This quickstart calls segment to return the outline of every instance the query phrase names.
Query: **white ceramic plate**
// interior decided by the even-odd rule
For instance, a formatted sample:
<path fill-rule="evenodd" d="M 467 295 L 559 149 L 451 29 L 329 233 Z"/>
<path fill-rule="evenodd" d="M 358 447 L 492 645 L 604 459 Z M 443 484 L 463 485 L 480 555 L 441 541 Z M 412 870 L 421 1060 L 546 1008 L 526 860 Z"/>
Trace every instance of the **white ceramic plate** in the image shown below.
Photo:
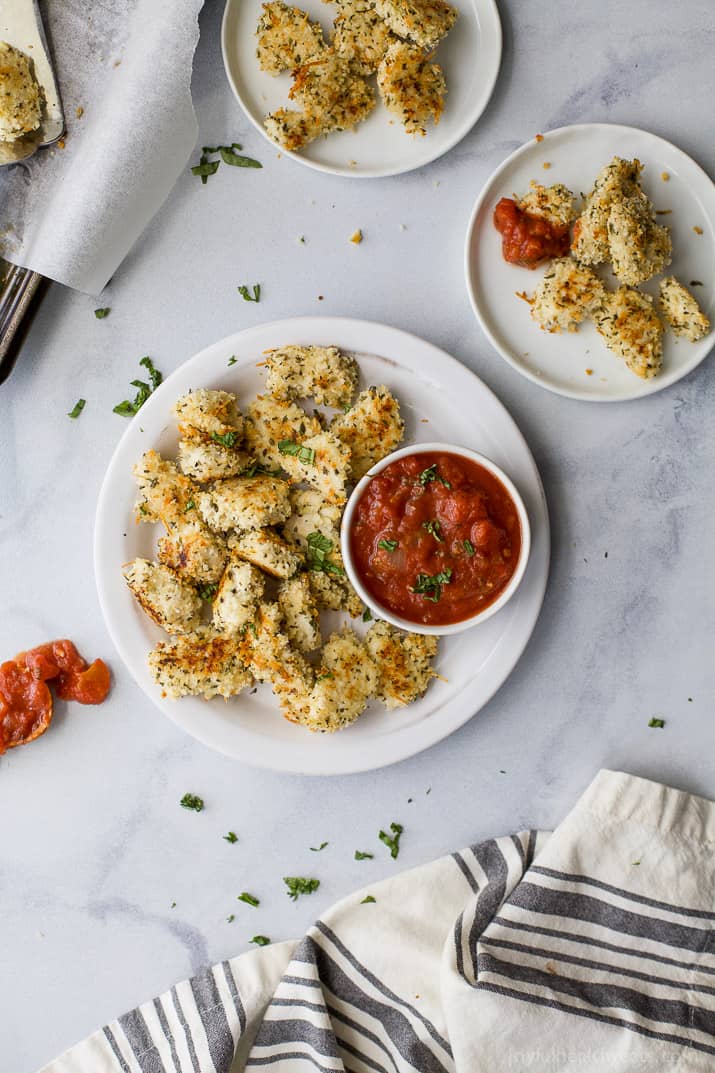
<path fill-rule="evenodd" d="M 494 88 L 501 59 L 501 27 L 495 0 L 455 0 L 460 15 L 454 27 L 437 49 L 435 57 L 444 69 L 448 89 L 444 112 L 438 125 L 430 127 L 425 137 L 407 135 L 379 101 L 368 119 L 353 131 L 332 134 L 311 144 L 299 153 L 285 154 L 310 167 L 329 173 L 363 178 L 388 176 L 409 171 L 429 163 L 449 150 L 467 134 L 485 109 Z M 281 151 L 264 131 L 263 116 L 277 108 L 290 106 L 288 94 L 292 79 L 288 73 L 274 77 L 260 70 L 257 62 L 255 30 L 261 12 L 262 0 L 227 0 L 222 27 L 222 50 L 227 77 L 236 97 L 250 120 L 276 150 Z M 336 11 L 335 5 L 317 0 L 307 0 L 298 4 L 323 26 L 327 37 Z"/>
<path fill-rule="evenodd" d="M 151 701 L 184 730 L 211 747 L 255 766 L 306 774 L 339 774 L 373 769 L 399 761 L 441 740 L 476 713 L 509 675 L 529 639 L 539 613 L 546 584 L 549 559 L 549 524 L 544 494 L 534 460 L 516 425 L 498 400 L 476 376 L 444 352 L 414 336 L 377 324 L 349 319 L 308 317 L 279 321 L 246 330 L 213 345 L 186 362 L 153 394 L 124 433 L 111 461 L 99 497 L 95 528 L 95 572 L 100 602 L 110 634 L 124 663 Z M 423 698 L 403 710 L 387 713 L 379 704 L 370 709 L 352 726 L 333 735 L 316 735 L 283 719 L 267 685 L 227 701 L 186 698 L 175 702 L 162 698 L 147 669 L 147 654 L 162 634 L 136 605 L 121 575 L 121 565 L 137 556 L 154 557 L 158 526 L 134 524 L 132 507 L 136 495 L 131 467 L 149 447 L 173 457 L 178 438 L 170 412 L 177 397 L 194 387 L 225 388 L 248 400 L 263 389 L 263 372 L 257 366 L 265 349 L 289 343 L 339 346 L 358 358 L 362 385 L 385 383 L 398 396 L 407 425 L 406 441 L 444 440 L 472 448 L 494 460 L 512 479 L 524 499 L 531 523 L 532 545 L 528 568 L 516 595 L 498 614 L 467 632 L 441 640 L 437 668 L 445 680 L 435 680 Z M 335 615 L 335 621 L 350 621 L 346 615 Z M 351 624 L 360 631 L 366 628 L 360 621 Z M 228 367 L 232 354 L 238 362 Z"/>
<path fill-rule="evenodd" d="M 639 129 L 606 124 L 583 124 L 546 132 L 543 141 L 532 140 L 512 154 L 489 179 L 473 210 L 466 238 L 465 265 L 467 286 L 472 306 L 484 331 L 500 355 L 526 377 L 558 394 L 590 401 L 623 401 L 655 393 L 689 373 L 705 358 L 715 342 L 714 332 L 695 345 L 665 332 L 663 372 L 646 382 L 630 372 L 620 358 L 608 351 L 591 322 L 575 333 L 556 335 L 542 332 L 530 317 L 529 305 L 516 297 L 515 291 L 533 292 L 546 269 L 528 270 L 505 263 L 501 254 L 501 237 L 492 223 L 493 210 L 501 197 L 526 192 L 532 179 L 545 185 L 562 182 L 577 195 L 590 190 L 596 175 L 615 155 L 625 158 L 637 157 L 645 166 L 641 184 L 658 210 L 673 210 L 657 219 L 672 229 L 673 261 L 667 269 L 689 288 L 690 281 L 699 280 L 704 285 L 690 288 L 711 321 L 715 319 L 715 185 L 693 160 L 669 142 Z M 656 296 L 657 278 L 641 288 Z M 610 270 L 601 273 L 611 287 L 618 285 Z M 692 229 L 700 226 L 702 236 Z"/>

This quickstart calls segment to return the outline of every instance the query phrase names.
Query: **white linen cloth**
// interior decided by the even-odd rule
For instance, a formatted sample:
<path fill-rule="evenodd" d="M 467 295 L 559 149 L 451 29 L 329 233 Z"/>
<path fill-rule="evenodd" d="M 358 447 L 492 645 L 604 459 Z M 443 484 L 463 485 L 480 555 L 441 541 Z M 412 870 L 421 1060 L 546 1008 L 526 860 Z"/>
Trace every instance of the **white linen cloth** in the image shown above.
<path fill-rule="evenodd" d="M 119 1018 L 44 1068 L 45 1073 L 253 1073 L 265 1068 L 277 1073 L 485 1073 L 592 1071 L 608 1073 L 713 1073 L 715 1053 L 715 803 L 629 775 L 603 770 L 553 835 L 531 831 L 484 842 L 371 887 L 375 903 L 364 903 L 361 891 L 332 907 L 299 942 L 274 945 L 219 964 Z"/>
<path fill-rule="evenodd" d="M 68 132 L 63 147 L 40 150 L 27 161 L 0 169 L 0 204 L 3 209 L 0 254 L 11 262 L 82 291 L 98 295 L 168 195 L 193 150 L 198 130 L 190 93 L 193 58 L 199 34 L 197 17 L 204 0 L 64 0 L 41 5 L 61 93 Z"/>

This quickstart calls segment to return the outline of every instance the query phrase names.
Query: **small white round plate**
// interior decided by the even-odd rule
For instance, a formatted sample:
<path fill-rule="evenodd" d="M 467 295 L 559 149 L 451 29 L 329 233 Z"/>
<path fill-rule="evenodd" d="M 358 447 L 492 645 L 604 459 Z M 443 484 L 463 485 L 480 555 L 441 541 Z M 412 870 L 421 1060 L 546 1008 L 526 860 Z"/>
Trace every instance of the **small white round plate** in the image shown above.
<path fill-rule="evenodd" d="M 511 672 L 532 633 L 542 602 L 548 574 L 550 540 L 547 508 L 536 464 L 516 424 L 490 390 L 470 371 L 446 353 L 412 335 L 381 325 L 352 319 L 307 317 L 274 322 L 243 331 L 203 350 L 175 371 L 144 405 L 138 418 L 131 421 L 110 462 L 98 500 L 94 542 L 95 573 L 100 603 L 110 633 L 122 660 L 150 700 L 186 732 L 213 748 L 255 766 L 302 774 L 340 774 L 374 769 L 404 759 L 441 740 L 470 719 L 486 703 Z M 336 345 L 356 356 L 361 372 L 360 386 L 385 383 L 399 399 L 406 422 L 406 442 L 448 441 L 475 449 L 496 462 L 510 476 L 524 499 L 531 523 L 532 545 L 528 569 L 514 598 L 493 617 L 465 633 L 441 639 L 436 668 L 442 677 L 433 681 L 424 697 L 402 710 L 388 712 L 379 704 L 371 705 L 353 726 L 334 734 L 314 734 L 283 719 L 268 685 L 225 701 L 189 697 L 174 701 L 162 698 L 147 669 L 147 654 L 163 635 L 136 605 L 123 579 L 121 565 L 138 556 L 154 558 L 159 527 L 134 523 L 133 507 L 136 491 L 131 467 L 151 447 L 170 457 L 176 456 L 177 434 L 171 412 L 175 399 L 192 388 L 221 388 L 236 392 L 240 400 L 249 400 L 263 389 L 263 369 L 256 366 L 266 349 L 287 344 Z M 347 621 L 360 633 L 368 628 L 361 621 L 335 614 L 332 629 Z"/>
<path fill-rule="evenodd" d="M 515 295 L 519 292 L 533 293 L 546 269 L 529 270 L 505 263 L 501 253 L 501 237 L 493 225 L 492 214 L 499 198 L 525 194 L 532 179 L 546 186 L 561 181 L 578 196 L 591 190 L 596 174 L 615 156 L 638 159 L 645 165 L 641 184 L 658 211 L 672 210 L 657 220 L 672 229 L 673 262 L 666 270 L 690 289 L 712 322 L 715 316 L 715 186 L 705 172 L 686 154 L 660 137 L 634 128 L 607 124 L 584 124 L 557 129 L 531 141 L 509 156 L 488 180 L 474 208 L 467 231 L 465 265 L 467 287 L 474 312 L 488 338 L 500 355 L 524 376 L 557 394 L 588 401 L 624 401 L 655 393 L 687 375 L 706 357 L 715 342 L 714 332 L 695 344 L 665 332 L 663 369 L 657 377 L 643 381 L 627 369 L 625 363 L 606 348 L 592 323 L 584 324 L 577 333 L 551 334 L 541 331 L 530 316 L 529 305 Z M 610 270 L 602 275 L 611 289 L 618 285 Z M 641 288 L 656 296 L 657 278 Z M 694 279 L 703 285 L 689 286 Z"/>
<path fill-rule="evenodd" d="M 436 50 L 435 59 L 443 68 L 448 88 L 444 112 L 437 126 L 430 126 L 425 136 L 406 134 L 397 120 L 388 113 L 379 99 L 372 113 L 356 130 L 335 133 L 311 143 L 298 153 L 281 152 L 308 166 L 327 173 L 363 178 L 384 177 L 410 171 L 429 163 L 448 151 L 468 133 L 481 115 L 490 99 L 499 70 L 502 42 L 501 26 L 495 0 L 454 0 L 460 12 L 456 24 Z M 222 50 L 226 74 L 235 95 L 249 119 L 274 148 L 279 149 L 263 128 L 263 117 L 277 108 L 291 106 L 288 94 L 292 81 L 289 73 L 273 76 L 260 70 L 256 56 L 256 28 L 262 7 L 262 0 L 227 0 L 222 25 Z M 299 6 L 322 25 L 328 37 L 336 11 L 335 5 L 317 0 L 298 1 Z"/>

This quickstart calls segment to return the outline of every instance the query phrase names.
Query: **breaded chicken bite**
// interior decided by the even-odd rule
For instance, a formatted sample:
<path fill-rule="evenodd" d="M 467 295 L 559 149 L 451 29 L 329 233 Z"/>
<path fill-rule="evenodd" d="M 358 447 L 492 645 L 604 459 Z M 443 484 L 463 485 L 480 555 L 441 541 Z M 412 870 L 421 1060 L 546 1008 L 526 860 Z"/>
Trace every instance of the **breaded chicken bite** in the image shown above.
<path fill-rule="evenodd" d="M 347 576 L 311 571 L 309 575 L 311 588 L 314 594 L 316 601 L 320 609 L 345 612 L 353 618 L 359 617 L 363 614 L 364 606 L 351 584 Z"/>
<path fill-rule="evenodd" d="M 332 432 L 326 431 L 302 440 L 299 444 L 294 441 L 285 441 L 279 444 L 279 450 L 283 457 L 283 467 L 295 481 L 304 481 L 317 490 L 325 500 L 337 503 L 344 503 L 347 497 L 346 487 L 350 474 L 350 450 Z"/>
<path fill-rule="evenodd" d="M 296 70 L 294 83 L 289 92 L 289 97 L 296 102 L 304 114 L 320 126 L 322 133 L 352 129 L 365 119 L 375 106 L 375 96 L 371 86 L 350 61 L 329 50 Z"/>
<path fill-rule="evenodd" d="M 315 683 L 304 706 L 290 714 L 291 719 L 313 731 L 332 732 L 348 726 L 359 717 L 378 688 L 379 674 L 365 647 L 351 630 L 347 629 L 342 632 L 331 635 L 321 653 L 321 662 L 315 677 Z"/>
<path fill-rule="evenodd" d="M 253 620 L 258 605 L 263 597 L 265 580 L 261 571 L 251 564 L 232 555 L 226 566 L 215 596 L 212 609 L 213 623 L 216 629 L 225 633 L 234 633 Z"/>
<path fill-rule="evenodd" d="M 404 436 L 404 425 L 397 400 L 385 385 L 370 387 L 359 395 L 354 405 L 346 412 L 336 415 L 329 429 L 350 451 L 350 479 L 355 483 L 378 461 L 397 447 Z"/>
<path fill-rule="evenodd" d="M 202 483 L 240 475 L 250 465 L 251 459 L 247 452 L 234 448 L 227 448 L 216 442 L 205 442 L 199 439 L 190 439 L 182 438 L 179 442 L 178 454 L 179 466 L 183 474 L 195 481 Z"/>
<path fill-rule="evenodd" d="M 322 640 L 320 629 L 320 618 L 318 606 L 312 591 L 308 574 L 303 573 L 281 583 L 278 592 L 278 602 L 284 617 L 286 633 L 296 649 L 303 653 L 308 653 L 321 646 Z"/>
<path fill-rule="evenodd" d="M 227 550 L 224 542 L 207 528 L 196 515 L 193 509 L 190 513 L 172 520 L 167 527 L 167 535 L 159 540 L 157 557 L 160 563 L 172 570 L 183 579 L 193 581 L 200 585 L 212 584 L 219 581 L 223 571 L 227 557 Z"/>
<path fill-rule="evenodd" d="M 30 57 L 20 50 L 6 42 L 0 41 L 0 141 L 12 142 L 36 130 L 40 126 L 44 96 L 35 75 Z"/>
<path fill-rule="evenodd" d="M 243 632 L 240 642 L 241 655 L 257 681 L 270 684 L 286 717 L 292 719 L 292 712 L 304 706 L 314 681 L 313 668 L 302 655 L 291 644 L 285 631 L 282 611 L 277 604 L 269 603 L 260 606 L 252 624 Z"/>
<path fill-rule="evenodd" d="M 563 184 L 559 183 L 546 187 L 532 181 L 529 192 L 518 202 L 520 209 L 532 216 L 536 216 L 547 220 L 555 226 L 567 229 L 576 217 L 574 194 Z"/>
<path fill-rule="evenodd" d="M 164 566 L 142 558 L 137 558 L 126 565 L 123 570 L 125 580 L 140 606 L 152 620 L 170 634 L 180 634 L 189 632 L 200 626 L 202 602 L 193 586 L 183 581 L 174 573 Z"/>
<path fill-rule="evenodd" d="M 224 533 L 232 529 L 247 530 L 260 528 L 284 521 L 290 513 L 289 486 L 286 480 L 275 477 L 260 475 L 252 477 L 238 477 L 216 482 L 210 491 L 198 493 L 197 500 L 199 512 L 210 529 Z"/>
<path fill-rule="evenodd" d="M 301 564 L 302 558 L 297 551 L 270 528 L 231 533 L 228 538 L 228 546 L 240 558 L 253 564 L 272 576 L 284 579 L 292 577 Z"/>
<path fill-rule="evenodd" d="M 264 352 L 266 357 L 266 386 L 273 398 L 285 401 L 312 397 L 316 404 L 337 407 L 344 407 L 352 402 L 358 380 L 358 371 L 355 359 L 341 352 L 337 347 L 303 346 L 289 345 Z"/>
<path fill-rule="evenodd" d="M 280 108 L 275 111 L 266 115 L 263 122 L 264 127 L 270 138 L 282 148 L 290 152 L 296 152 L 323 134 L 323 128 L 320 123 L 313 118 L 296 109 Z"/>
<path fill-rule="evenodd" d="M 319 492 L 313 489 L 307 489 L 292 487 L 289 494 L 291 513 L 282 526 L 283 534 L 289 542 L 298 546 L 305 554 L 309 547 L 307 538 L 316 532 L 322 534 L 333 543 L 337 555 L 339 555 L 339 529 L 342 510 L 339 504 L 325 500 Z"/>
<path fill-rule="evenodd" d="M 300 444 L 306 439 L 316 435 L 322 431 L 321 422 L 315 417 L 311 417 L 295 403 L 280 402 L 269 395 L 257 397 L 248 408 L 245 435 L 247 448 L 253 457 L 268 467 L 283 468 L 286 456 L 279 449 L 279 443 L 292 442 Z"/>
<path fill-rule="evenodd" d="M 163 458 L 158 452 L 149 449 L 132 469 L 139 489 L 134 511 L 137 521 L 154 522 L 161 520 L 170 520 L 184 513 L 193 497 L 195 489 L 191 481 L 180 472 L 174 462 Z"/>
<path fill-rule="evenodd" d="M 409 39 L 425 50 L 432 50 L 453 26 L 458 14 L 457 10 L 443 0 L 375 0 L 375 8 L 378 14 L 398 37 Z"/>
<path fill-rule="evenodd" d="M 662 342 L 663 326 L 656 313 L 650 296 L 632 288 L 621 285 L 616 292 L 610 293 L 595 315 L 597 330 L 604 340 L 607 347 L 624 360 L 631 371 L 645 380 L 656 376 L 662 366 Z"/>
<path fill-rule="evenodd" d="M 434 674 L 431 663 L 437 651 L 437 637 L 405 633 L 385 622 L 376 622 L 370 629 L 365 639 L 366 648 L 378 670 L 379 678 L 375 693 L 388 709 L 393 709 L 410 703 L 424 694 Z"/>
<path fill-rule="evenodd" d="M 590 265 L 599 264 L 609 259 L 608 224 L 610 211 L 613 204 L 626 198 L 642 194 L 638 182 L 643 165 L 636 159 L 630 160 L 614 157 L 612 161 L 604 167 L 596 178 L 593 189 L 586 199 L 583 210 L 574 227 L 571 250 L 574 256 L 580 263 Z"/>
<path fill-rule="evenodd" d="M 326 45 L 320 24 L 311 20 L 306 12 L 297 7 L 288 5 L 280 0 L 263 3 L 256 33 L 258 40 L 256 52 L 260 69 L 274 75 L 287 70 L 294 70 L 326 49 Z"/>
<path fill-rule="evenodd" d="M 236 694 L 253 683 L 253 676 L 240 656 L 237 639 L 220 634 L 208 627 L 201 627 L 195 632 L 183 635 L 168 642 L 160 642 L 149 656 L 149 666 L 155 682 L 161 687 L 163 695 L 175 699 L 188 695 L 203 696 L 207 699 L 216 696 L 227 698 Z"/>
<path fill-rule="evenodd" d="M 542 329 L 551 332 L 576 332 L 580 324 L 597 310 L 606 297 L 606 291 L 602 282 L 590 268 L 580 265 L 568 256 L 551 261 L 540 284 L 537 288 L 531 301 L 531 316 Z"/>
<path fill-rule="evenodd" d="M 378 67 L 377 78 L 380 94 L 387 111 L 399 118 L 407 133 L 425 135 L 427 126 L 431 122 L 438 123 L 444 107 L 444 97 L 447 91 L 446 82 L 441 67 L 424 54 L 421 46 L 402 41 L 396 40 L 388 48 Z"/>
<path fill-rule="evenodd" d="M 388 48 L 395 38 L 387 25 L 377 13 L 372 0 L 338 0 L 338 13 L 334 21 L 333 47 L 340 56 L 355 63 L 362 74 L 370 74 L 376 71 Z"/>
<path fill-rule="evenodd" d="M 644 194 L 623 199 L 612 204 L 608 218 L 608 236 L 609 256 L 614 273 L 621 283 L 634 286 L 647 280 L 661 271 L 671 261 L 672 245 L 669 229 L 656 224 L 652 206 Z"/>
<path fill-rule="evenodd" d="M 183 438 L 214 442 L 224 447 L 231 448 L 239 444 L 243 434 L 243 419 L 238 408 L 236 395 L 220 390 L 197 389 L 179 398 L 174 407 L 180 433 Z"/>
<path fill-rule="evenodd" d="M 672 275 L 661 281 L 659 287 L 659 308 L 666 322 L 676 335 L 684 337 L 692 342 L 696 342 L 708 334 L 711 325 L 707 317 L 702 311 L 693 295 Z"/>

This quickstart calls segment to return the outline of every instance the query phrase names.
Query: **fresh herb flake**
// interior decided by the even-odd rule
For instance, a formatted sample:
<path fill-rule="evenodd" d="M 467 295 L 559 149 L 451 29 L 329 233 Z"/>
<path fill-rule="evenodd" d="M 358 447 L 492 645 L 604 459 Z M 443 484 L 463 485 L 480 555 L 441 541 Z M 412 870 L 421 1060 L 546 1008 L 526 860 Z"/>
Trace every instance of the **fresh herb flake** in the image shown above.
<path fill-rule="evenodd" d="M 400 838 L 403 831 L 403 825 L 393 822 L 389 825 L 392 836 L 383 830 L 379 831 L 379 838 L 390 850 L 391 857 L 395 859 L 398 857 L 400 845 Z"/>
<path fill-rule="evenodd" d="M 206 185 L 208 178 L 216 173 L 219 167 L 220 161 L 209 161 L 205 154 L 202 153 L 199 164 L 191 167 L 191 171 L 192 175 L 197 176 L 201 178 L 202 185 Z"/>
<path fill-rule="evenodd" d="M 260 903 L 259 899 L 249 893 L 244 891 L 239 896 L 238 894 L 237 899 L 253 907 L 258 907 Z"/>
<path fill-rule="evenodd" d="M 204 807 L 204 802 L 201 797 L 187 792 L 180 801 L 180 805 L 186 809 L 192 810 L 198 812 L 202 811 Z"/>
<path fill-rule="evenodd" d="M 184 513 L 188 512 L 188 511 L 196 509 L 196 505 L 194 499 L 189 499 L 184 509 Z"/>
<path fill-rule="evenodd" d="M 392 553 L 398 548 L 399 544 L 398 540 L 390 539 L 381 539 L 378 543 L 378 547 L 388 552 Z"/>
<path fill-rule="evenodd" d="M 254 284 L 252 288 L 252 297 L 249 291 L 249 287 L 245 285 L 238 286 L 238 291 L 245 301 L 259 303 L 261 290 L 260 284 Z"/>
<path fill-rule="evenodd" d="M 308 546 L 307 563 L 310 570 L 316 572 L 332 573 L 338 575 L 344 575 L 344 569 L 327 558 L 333 552 L 334 542 L 319 532 L 315 532 L 308 535 L 306 542 Z"/>
<path fill-rule="evenodd" d="M 238 359 L 237 359 L 235 355 L 232 355 L 227 363 L 229 367 L 230 367 L 236 364 Z"/>
<path fill-rule="evenodd" d="M 360 904 L 367 904 L 376 903 L 376 899 L 371 895 L 368 894 L 362 899 Z"/>
<path fill-rule="evenodd" d="M 359 861 L 369 859 L 374 859 L 374 855 L 372 853 L 356 850 L 354 854 L 354 860 Z"/>
<path fill-rule="evenodd" d="M 291 440 L 283 440 L 278 442 L 278 449 L 281 454 L 297 457 L 302 462 L 306 464 L 315 464 L 315 450 Z"/>
<path fill-rule="evenodd" d="M 218 147 L 221 158 L 224 163 L 235 167 L 254 168 L 262 168 L 262 164 L 255 159 L 242 155 L 237 154 L 232 148 L 221 146 Z"/>
<path fill-rule="evenodd" d="M 218 583 L 207 583 L 198 585 L 198 593 L 201 599 L 208 601 L 212 601 L 216 594 L 218 587 Z"/>
<path fill-rule="evenodd" d="M 155 368 L 150 357 L 145 355 L 138 363 L 147 369 L 149 376 L 149 384 L 141 380 L 135 379 L 130 382 L 132 386 L 138 389 L 133 401 L 125 400 L 113 407 L 113 412 L 121 416 L 130 417 L 135 415 L 153 392 L 163 382 L 163 374 Z"/>
<path fill-rule="evenodd" d="M 419 573 L 416 578 L 414 586 L 409 590 L 416 594 L 423 595 L 425 599 L 435 603 L 439 601 L 442 591 L 442 586 L 451 582 L 452 576 L 452 571 L 450 567 L 434 575 L 428 575 L 424 573 Z"/>
<path fill-rule="evenodd" d="M 86 404 L 86 399 L 80 398 L 75 404 L 71 411 L 66 415 L 73 419 L 77 419 L 82 412 Z"/>
<path fill-rule="evenodd" d="M 233 831 L 229 831 L 226 835 L 222 836 L 224 840 L 232 844 L 238 842 L 238 837 Z"/>
<path fill-rule="evenodd" d="M 362 615 L 362 622 L 370 622 L 373 618 L 370 608 L 365 608 L 365 609 Z"/>
<path fill-rule="evenodd" d="M 273 469 L 262 464 L 253 458 L 246 467 L 241 471 L 240 476 L 245 477 L 252 477 L 256 475 L 262 475 L 274 477 L 279 477 L 284 472 L 279 468 Z"/>
<path fill-rule="evenodd" d="M 311 851 L 316 852 L 320 852 L 329 845 L 328 841 L 324 841 L 317 847 L 310 847 Z"/>
<path fill-rule="evenodd" d="M 649 720 L 648 727 L 651 728 L 663 728 L 665 725 L 665 720 L 661 718 L 654 717 Z"/>
<path fill-rule="evenodd" d="M 269 937 L 262 935 L 256 935 L 249 941 L 253 944 L 255 944 L 261 947 L 267 946 L 271 943 L 271 939 Z"/>
<path fill-rule="evenodd" d="M 441 523 L 437 520 L 427 520 L 422 523 L 422 527 L 431 535 L 432 535 L 437 542 L 442 543 L 444 538 L 441 535 Z"/>
<path fill-rule="evenodd" d="M 289 897 L 295 901 L 300 895 L 313 893 L 319 888 L 320 882 L 318 879 L 293 876 L 294 877 L 284 877 L 283 881 L 288 888 L 287 892 Z"/>
<path fill-rule="evenodd" d="M 96 318 L 101 320 L 105 318 L 109 315 L 110 311 L 110 307 L 106 307 L 102 308 L 94 309 L 94 314 Z"/>
<path fill-rule="evenodd" d="M 225 447 L 230 449 L 235 446 L 237 438 L 237 432 L 230 430 L 225 433 L 210 432 L 210 437 L 213 441 Z"/>
<path fill-rule="evenodd" d="M 423 487 L 433 481 L 439 481 L 446 489 L 451 490 L 451 483 L 437 473 L 437 465 L 436 463 L 422 471 L 418 478 L 419 482 Z"/>
<path fill-rule="evenodd" d="M 463 546 L 465 551 L 469 556 L 473 556 L 475 553 L 475 547 L 469 539 L 465 539 L 463 542 Z"/>

